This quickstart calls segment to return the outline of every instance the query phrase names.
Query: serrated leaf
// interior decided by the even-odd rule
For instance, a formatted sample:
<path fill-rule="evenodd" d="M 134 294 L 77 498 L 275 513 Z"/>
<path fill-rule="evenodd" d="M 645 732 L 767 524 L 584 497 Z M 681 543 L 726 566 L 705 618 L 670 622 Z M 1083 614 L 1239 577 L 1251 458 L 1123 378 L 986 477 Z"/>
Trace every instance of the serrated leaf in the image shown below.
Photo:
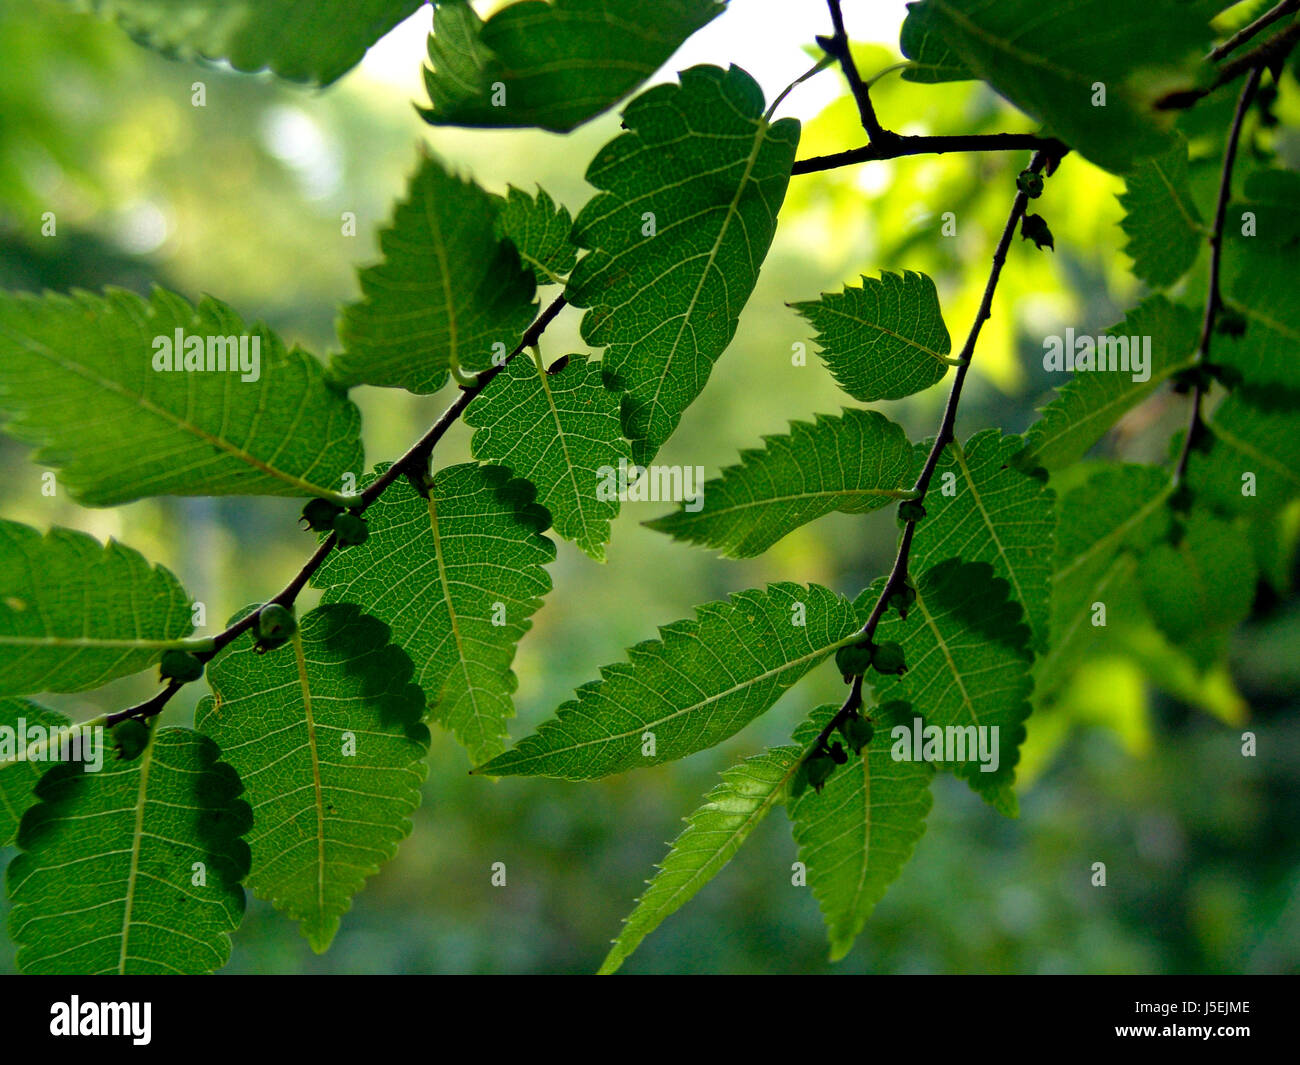
<path fill-rule="evenodd" d="M 899 274 L 882 271 L 879 280 L 862 275 L 862 287 L 847 287 L 840 293 L 826 293 L 817 301 L 791 304 L 818 332 L 816 339 L 823 359 L 839 384 L 854 398 L 864 401 L 901 398 L 924 390 L 939 382 L 948 371 L 951 341 L 941 313 L 935 283 L 927 276 L 910 270 Z"/>
<path fill-rule="evenodd" d="M 37 803 L 25 813 L 17 836 L 21 853 L 8 866 L 6 883 L 13 906 L 9 918 L 9 934 L 18 945 L 17 966 L 26 973 L 82 975 L 208 973 L 222 967 L 230 953 L 229 935 L 238 927 L 244 911 L 244 892 L 239 883 L 248 870 L 248 847 L 240 838 L 252 821 L 239 778 L 209 738 L 188 729 L 165 728 L 158 731 L 142 754 L 131 762 L 109 758 L 98 772 L 85 772 L 81 762 L 62 763 L 43 775 L 36 788 Z"/>
<path fill-rule="evenodd" d="M 588 555 L 603 562 L 610 523 L 619 511 L 618 497 L 599 491 L 609 472 L 630 461 L 630 447 L 621 435 L 617 395 L 604 387 L 600 365 L 574 354 L 560 370 L 550 374 L 525 355 L 513 360 L 467 409 L 464 422 L 475 429 L 471 445 L 474 458 L 503 465 L 538 488 L 537 502 L 548 509 L 556 532 L 578 544 Z"/>
<path fill-rule="evenodd" d="M 573 222 L 568 208 L 558 204 L 540 187 L 536 198 L 511 185 L 497 218 L 497 233 L 514 244 L 524 265 L 533 272 L 537 284 L 562 283 L 576 262 L 577 249 L 569 240 Z"/>
<path fill-rule="evenodd" d="M 1199 509 L 1187 517 L 1184 532 L 1178 543 L 1160 542 L 1142 555 L 1138 569 L 1144 601 L 1154 622 L 1174 644 L 1187 650 L 1203 668 L 1225 654 L 1227 633 L 1250 614 L 1258 572 L 1250 542 L 1239 527 Z"/>
<path fill-rule="evenodd" d="M 908 669 L 902 676 L 868 675 L 879 703 L 897 699 L 908 701 L 927 726 L 959 729 L 966 745 L 965 757 L 939 762 L 994 805 L 1004 804 L 1013 782 L 1032 692 L 1030 636 L 1020 605 L 1010 597 L 1011 587 L 989 564 L 952 558 L 932 567 L 914 579 L 918 596 L 905 621 L 889 611 L 876 630 L 875 642 L 895 641 L 903 645 Z M 984 741 L 990 751 L 996 750 L 996 766 L 987 772 L 975 755 L 977 734 L 970 727 L 991 729 Z M 872 604 L 884 583 L 878 580 L 859 602 L 860 607 Z"/>
<path fill-rule="evenodd" d="M 1133 273 L 1155 287 L 1165 287 L 1174 283 L 1192 266 L 1205 243 L 1207 232 L 1190 190 L 1187 142 L 1180 135 L 1170 152 L 1141 161 L 1125 177 L 1127 190 L 1118 197 L 1126 213 L 1120 225 L 1129 238 L 1124 252 L 1133 260 Z"/>
<path fill-rule="evenodd" d="M 1158 295 L 1149 298 L 1130 312 L 1123 322 L 1106 330 L 1106 336 L 1116 338 L 1113 346 L 1107 341 L 1105 351 L 1097 351 L 1095 341 L 1089 338 L 1096 366 L 1104 355 L 1108 364 L 1121 365 L 1127 350 L 1130 370 L 1076 370 L 1025 434 L 1025 448 L 1015 461 L 1024 469 L 1040 466 L 1055 471 L 1081 458 L 1128 411 L 1140 403 L 1174 374 L 1194 364 L 1201 324 L 1199 313 Z M 1134 342 L 1142 344 L 1147 380 L 1135 381 Z M 1062 359 L 1079 356 L 1067 344 L 1071 333 L 1058 340 Z M 1150 338 L 1150 355 L 1146 354 L 1145 338 Z M 1083 338 L 1075 338 L 1075 349 Z"/>
<path fill-rule="evenodd" d="M 925 830 L 925 819 L 932 804 L 930 785 L 934 770 L 929 763 L 893 759 L 889 733 L 881 728 L 859 757 L 851 755 L 847 764 L 837 767 L 820 791 L 808 790 L 790 805 L 794 837 L 807 872 L 807 882 L 822 911 L 830 941 L 832 962 L 847 955 L 873 910 L 902 869 Z M 795 732 L 794 741 L 806 747 L 836 712 L 836 706 L 822 706 Z"/>
<path fill-rule="evenodd" d="M 1293 245 L 1273 246 L 1251 237 L 1241 237 L 1234 248 L 1235 265 L 1226 278 L 1225 296 L 1230 306 L 1245 318 L 1245 333 L 1239 338 L 1216 335 L 1212 341 L 1211 362 L 1233 367 L 1239 371 L 1245 384 L 1251 388 L 1267 390 L 1275 402 L 1290 393 L 1290 406 L 1300 406 L 1300 378 L 1296 373 L 1297 355 L 1300 350 L 1300 311 L 1295 294 L 1300 285 L 1300 274 L 1296 267 L 1297 246 Z"/>
<path fill-rule="evenodd" d="M 510 668 L 517 645 L 552 584 L 544 568 L 556 557 L 554 543 L 539 532 L 547 525 L 546 512 L 532 502 L 532 487 L 500 467 L 461 464 L 437 471 L 425 500 L 403 479 L 394 484 L 365 512 L 370 534 L 365 543 L 334 552 L 313 578 L 326 603 L 354 603 L 389 626 L 392 640 L 415 662 L 415 682 L 422 688 L 435 719 L 457 737 L 476 764 L 501 751 L 507 722 L 514 712 L 511 697 L 517 683 Z"/>
<path fill-rule="evenodd" d="M 902 25 L 900 35 L 900 51 L 910 62 L 901 75 L 906 80 L 928 84 L 974 79 L 976 76 L 948 43 L 938 28 L 935 8 L 909 2 L 907 15 Z"/>
<path fill-rule="evenodd" d="M 680 84 L 656 85 L 633 100 L 623 112 L 624 133 L 603 147 L 587 170 L 586 179 L 600 191 L 579 213 L 571 239 L 587 251 L 570 275 L 566 296 L 571 304 L 588 309 L 580 330 L 587 343 L 604 348 L 603 365 L 625 392 L 622 409 L 624 433 L 632 442 L 636 464 L 647 465 L 706 383 L 714 363 L 729 344 L 771 242 L 797 147 L 799 123 L 791 118 L 768 123 L 761 89 L 743 69 L 697 66 L 680 73 Z"/>
<path fill-rule="evenodd" d="M 911 551 L 911 567 L 919 572 L 948 558 L 959 557 L 968 562 L 989 562 L 997 575 L 1010 583 L 1014 600 L 1023 607 L 1036 650 L 1046 649 L 1050 608 L 1050 590 L 1056 518 L 1051 488 L 1010 465 L 1023 440 L 992 429 L 977 433 L 963 445 L 953 443 L 944 449 L 924 504 L 928 515 L 918 524 Z"/>
<path fill-rule="evenodd" d="M 490 776 L 539 775 L 582 781 L 677 759 L 722 742 L 772 706 L 787 689 L 834 651 L 836 645 L 854 632 L 858 624 L 849 601 L 822 587 L 781 583 L 735 594 L 727 600 L 696 607 L 696 617 L 660 628 L 660 640 L 648 640 L 628 650 L 629 661 L 601 668 L 601 679 L 585 685 L 532 735 L 476 770 Z"/>
<path fill-rule="evenodd" d="M 363 299 L 344 307 L 338 330 L 345 350 L 332 358 L 330 371 L 343 383 L 400 387 L 416 393 L 431 393 L 444 386 L 453 367 L 479 372 L 513 349 L 534 317 L 535 280 L 521 261 L 514 244 L 497 236 L 503 202 L 470 181 L 453 175 L 435 159 L 426 155 L 408 184 L 407 197 L 396 206 L 391 224 L 378 235 L 383 261 L 358 272 Z"/>
<path fill-rule="evenodd" d="M 1082 483 L 1058 499 L 1058 522 L 1051 588 L 1051 633 L 1049 650 L 1035 663 L 1036 693 L 1040 699 L 1052 694 L 1072 673 L 1079 663 L 1117 630 L 1114 625 L 1096 625 L 1095 602 L 1106 606 L 1107 620 L 1123 618 L 1128 605 L 1137 603 L 1135 551 L 1146 550 L 1169 532 L 1170 513 L 1167 502 L 1171 489 L 1168 472 L 1157 467 L 1133 465 L 1105 465 L 1092 472 Z"/>
<path fill-rule="evenodd" d="M 67 727 L 71 720 L 64 715 L 24 699 L 0 698 L 0 761 L 0 849 L 14 844 L 21 816 L 36 801 L 33 790 L 43 771 L 49 767 L 50 759 L 45 755 L 49 750 L 48 738 L 50 731 Z"/>
<path fill-rule="evenodd" d="M 904 25 L 904 39 L 935 40 L 935 54 L 926 56 L 930 71 L 954 66 L 970 70 L 1025 112 L 1048 125 L 1050 131 L 1097 164 L 1116 172 L 1125 172 L 1139 159 L 1169 150 L 1168 117 L 1153 107 L 1171 71 L 1196 55 L 1212 37 L 1208 28 L 1209 6 L 1200 0 L 1149 0 L 1141 5 L 1124 0 L 1070 0 L 1045 6 L 1037 0 L 922 0 L 909 5 L 908 22 L 920 23 L 923 34 Z M 1105 87 L 1105 106 L 1094 105 L 1098 84 Z M 958 76 L 947 72 L 943 80 Z"/>
<path fill-rule="evenodd" d="M 364 469 L 358 409 L 345 397 L 327 386 L 319 363 L 301 348 L 289 348 L 264 325 L 249 330 L 232 308 L 206 296 L 195 308 L 179 296 L 156 287 L 148 301 L 121 289 L 109 289 L 101 296 L 78 291 L 68 295 L 0 294 L 0 422 L 8 435 L 39 448 L 33 459 L 61 470 L 60 481 L 87 506 L 111 506 L 147 496 L 255 494 L 297 496 L 338 494 L 343 473 Z M 229 342 L 247 336 L 248 365 L 256 367 L 257 379 L 245 381 L 243 371 L 155 369 L 167 351 L 155 338 L 174 340 L 179 329 L 187 340 L 201 339 L 215 366 L 225 364 Z M 258 361 L 252 359 L 254 338 L 261 349 Z"/>
<path fill-rule="evenodd" d="M 287 80 L 329 84 L 362 60 L 369 47 L 421 5 L 422 0 L 241 0 L 237 4 L 226 0 L 71 0 L 79 10 L 89 10 L 120 24 L 135 40 L 173 56 L 226 60 L 237 70 L 247 72 L 269 69 Z"/>
<path fill-rule="evenodd" d="M 1265 395 L 1239 391 L 1227 397 L 1208 418 L 1213 439 L 1209 454 L 1191 453 L 1187 478 L 1195 498 L 1229 514 L 1253 514 L 1275 512 L 1300 493 L 1300 471 L 1290 455 L 1300 434 L 1300 412 L 1289 407 L 1273 408 Z"/>
<path fill-rule="evenodd" d="M 1254 171 L 1247 176 L 1241 196 L 1232 200 L 1227 217 L 1239 222 L 1239 226 L 1227 225 L 1225 232 L 1225 244 L 1237 250 L 1248 250 L 1253 241 L 1271 249 L 1286 247 L 1300 239 L 1300 219 L 1294 207 L 1300 199 L 1300 174 L 1293 170 L 1267 168 Z M 1243 215 L 1248 211 L 1254 215 L 1253 226 L 1249 233 L 1241 231 L 1248 221 Z"/>
<path fill-rule="evenodd" d="M 250 637 L 233 643 L 210 663 L 207 674 L 213 693 L 196 708 L 196 727 L 217 742 L 244 782 L 254 821 L 247 838 L 253 856 L 247 882 L 251 890 L 297 921 L 314 952 L 327 950 L 354 895 L 391 858 L 412 827 L 408 817 L 419 804 L 430 737 L 421 720 L 425 705 L 408 656 L 388 642 L 388 627 L 351 604 L 326 605 L 305 615 L 288 645 L 259 656 Z"/>
<path fill-rule="evenodd" d="M 105 545 L 82 533 L 56 527 L 44 536 L 26 525 L 0 520 L 0 695 L 42 692 L 74 692 L 99 687 L 113 679 L 144 670 L 192 632 L 190 600 L 174 576 L 161 566 L 152 566 L 137 552 L 111 540 Z"/>
<path fill-rule="evenodd" d="M 500 8 L 484 23 L 467 3 L 457 1 L 437 3 L 424 76 L 431 107 L 419 111 L 429 123 L 478 127 L 536 127 L 565 133 L 613 106 L 666 62 L 684 40 L 725 10 L 722 0 L 659 0 L 650 8 L 638 0 L 561 0 L 518 2 Z"/>
<path fill-rule="evenodd" d="M 764 437 L 765 448 L 742 451 L 740 462 L 703 486 L 699 502 L 687 502 L 678 511 L 645 524 L 677 539 L 707 545 L 731 558 L 757 556 L 799 526 L 832 512 L 865 513 L 905 497 L 911 490 L 916 470 L 911 446 L 900 427 L 875 411 L 845 409 L 840 417 L 817 415 L 813 423 L 792 422 L 789 434 Z"/>
<path fill-rule="evenodd" d="M 721 782 L 706 794 L 703 805 L 685 819 L 687 828 L 677 837 L 645 892 L 639 897 L 622 930 L 600 967 L 599 974 L 613 974 L 634 951 L 643 939 L 708 883 L 731 859 L 761 821 L 783 800 L 787 785 L 798 768 L 801 751 L 797 747 L 785 746 L 767 750 L 723 771 Z"/>

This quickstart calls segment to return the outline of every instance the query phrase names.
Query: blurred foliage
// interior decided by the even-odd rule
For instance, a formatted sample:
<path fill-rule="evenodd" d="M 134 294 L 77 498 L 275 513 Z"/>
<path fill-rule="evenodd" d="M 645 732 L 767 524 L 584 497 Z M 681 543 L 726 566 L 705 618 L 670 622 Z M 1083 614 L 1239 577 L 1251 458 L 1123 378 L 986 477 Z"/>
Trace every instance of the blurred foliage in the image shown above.
<path fill-rule="evenodd" d="M 1300 604 L 1290 592 L 1263 589 L 1234 645 L 1229 670 L 1202 675 L 1151 630 L 1086 666 L 1063 700 L 1029 720 L 1019 822 L 1005 821 L 956 781 L 940 776 L 925 838 L 845 962 L 831 970 L 814 898 L 790 882 L 795 848 L 781 816 L 768 819 L 725 872 L 643 944 L 627 971 L 1177 972 L 1300 971 L 1300 705 Z M 209 291 L 323 357 L 332 349 L 337 305 L 356 296 L 355 268 L 375 260 L 375 235 L 416 164 L 419 141 L 494 192 L 540 184 L 575 213 L 590 194 L 581 170 L 619 125 L 611 114 L 570 135 L 427 129 L 413 113 L 428 7 L 396 32 L 409 43 L 410 91 L 378 79 L 366 64 L 325 92 L 153 55 L 110 26 L 49 1 L 0 0 L 0 286 L 17 289 L 168 285 L 192 298 Z M 357 900 L 329 954 L 316 958 L 291 923 L 252 899 L 227 972 L 591 972 L 667 841 L 726 764 L 788 737 L 808 706 L 839 699 L 840 679 L 823 667 L 722 750 L 593 784 L 469 778 L 464 753 L 438 731 L 413 836 Z M 812 351 L 809 328 L 787 305 L 884 269 L 925 271 L 937 281 L 945 317 L 959 337 L 973 316 L 1021 157 L 1018 153 L 902 159 L 794 178 L 774 244 L 735 341 L 660 459 L 716 471 L 763 435 L 847 402 Z M 602 664 L 700 603 L 774 580 L 818 581 L 852 596 L 886 568 L 895 546 L 893 514 L 829 517 L 796 531 L 759 559 L 726 563 L 640 526 L 662 507 L 630 504 L 618 519 L 604 566 L 560 542 L 552 593 L 519 650 L 516 737 L 531 729 Z M 1142 294 L 1121 253 L 1119 179 L 1069 156 L 1040 202 L 1057 238 L 1054 255 L 1017 242 L 980 344 L 958 435 L 992 425 L 1022 430 L 1050 393 L 1038 339 L 1072 324 L 1081 334 L 1104 331 Z M 310 547 L 290 499 L 152 500 L 95 512 L 41 494 L 40 471 L 17 444 L 0 438 L 0 506 L 7 518 L 117 537 L 173 570 L 207 606 L 208 629 L 282 584 Z M 1033 123 L 974 82 L 927 88 L 893 74 L 883 74 L 872 92 L 879 113 L 902 134 L 1032 131 Z M 369 462 L 395 457 L 436 415 L 448 398 L 359 388 Z M 1101 451 L 1158 462 L 1185 406 L 1163 393 L 1124 421 Z M 1193 189 L 1208 216 L 1228 95 L 1208 100 L 1180 122 L 1192 145 Z M 863 143 L 853 102 L 842 94 L 805 125 L 801 157 Z M 718 20 L 712 61 L 750 66 L 758 55 L 803 43 L 727 32 L 734 10 Z M 147 675 L 48 703 L 79 718 L 151 693 Z M 943 389 L 888 406 L 915 440 L 933 432 Z M 859 46 L 859 65 L 868 78 L 898 62 L 897 41 Z M 548 357 L 579 350 L 574 312 L 566 312 L 545 338 Z M 458 426 L 438 452 L 440 466 L 468 458 L 467 432 Z M 1294 576 L 1294 521 L 1272 570 Z M 187 688 L 167 718 L 187 724 L 200 691 Z M 1294 117 L 1300 91 L 1286 78 L 1276 110 Z M 1259 757 L 1241 757 L 1241 729 L 1257 734 Z M 507 887 L 490 887 L 491 863 L 506 863 Z M 13 945 L 0 936 L 0 971 L 12 971 Z M 1281 137 L 1275 147 L 1294 166 L 1300 147 Z M 1108 887 L 1090 886 L 1096 861 L 1106 862 Z M 57 237 L 41 237 L 43 214 L 55 213 Z M 954 212 L 956 236 L 939 236 L 944 212 Z M 1204 261 L 1182 284 L 1203 290 Z M 791 364 L 795 344 L 808 344 L 807 366 Z M 205 83 L 206 106 L 192 105 L 196 81 Z"/>

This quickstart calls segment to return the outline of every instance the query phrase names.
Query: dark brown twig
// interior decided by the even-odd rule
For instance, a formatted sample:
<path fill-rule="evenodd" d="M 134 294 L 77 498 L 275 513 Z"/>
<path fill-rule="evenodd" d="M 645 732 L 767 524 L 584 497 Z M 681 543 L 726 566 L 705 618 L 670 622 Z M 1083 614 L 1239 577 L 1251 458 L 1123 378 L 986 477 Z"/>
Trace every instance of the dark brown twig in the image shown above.
<path fill-rule="evenodd" d="M 1018 191 L 1006 224 L 994 252 L 991 269 L 977 313 L 960 353 L 958 365 L 935 439 L 913 488 L 915 503 L 923 501 L 944 449 L 954 438 L 955 419 L 974 350 L 983 324 L 991 315 L 992 301 L 1011 241 L 1026 211 L 1030 197 L 1025 191 Z M 869 645 L 894 595 L 903 589 L 907 576 L 911 548 L 917 524 L 917 520 L 909 519 L 904 525 L 894 562 L 880 594 L 859 634 L 861 645 Z M 852 677 L 849 694 L 840 708 L 818 735 L 811 749 L 820 750 L 839 725 L 862 706 L 863 675 Z M 1029 169 L 1039 174 L 1055 157 L 1041 150 L 1032 159 Z"/>
<path fill-rule="evenodd" d="M 1263 66 L 1252 69 L 1240 94 L 1225 149 L 1213 226 L 1209 238 L 1211 254 L 1206 303 L 1194 364 L 1199 367 L 1208 360 L 1216 317 L 1222 306 L 1220 279 L 1223 231 L 1236 155 L 1245 117 L 1263 75 Z M 1191 453 L 1205 431 L 1202 415 L 1202 405 L 1206 389 L 1203 375 L 1198 375 L 1193 387 L 1189 423 L 1173 475 L 1174 487 L 1180 487 L 1184 481 Z"/>
<path fill-rule="evenodd" d="M 883 144 L 874 143 L 842 152 L 799 160 L 794 163 L 790 174 L 798 175 L 829 170 L 863 162 L 884 160 L 917 155 L 963 152 L 1018 150 L 1043 151 L 1058 157 L 1066 153 L 1067 147 L 1060 141 L 1031 134 L 1009 133 L 919 136 L 897 136 Z"/>

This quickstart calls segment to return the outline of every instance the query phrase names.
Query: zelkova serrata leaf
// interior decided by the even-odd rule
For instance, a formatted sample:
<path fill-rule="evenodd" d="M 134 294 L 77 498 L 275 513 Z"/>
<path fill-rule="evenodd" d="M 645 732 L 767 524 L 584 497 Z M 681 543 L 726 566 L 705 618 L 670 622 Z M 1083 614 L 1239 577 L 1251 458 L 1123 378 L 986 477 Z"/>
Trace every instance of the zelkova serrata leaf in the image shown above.
<path fill-rule="evenodd" d="M 434 30 L 428 41 L 429 65 L 423 73 L 431 105 L 419 112 L 431 124 L 497 128 L 533 126 L 565 133 L 608 109 L 651 75 L 671 56 L 686 38 L 724 11 L 725 0 L 658 0 L 651 6 L 639 0 L 524 0 L 500 6 L 485 23 L 464 0 L 439 0 L 435 7 Z"/>
<path fill-rule="evenodd" d="M 573 241 L 587 250 L 571 273 L 565 295 L 571 304 L 588 309 L 581 323 L 582 337 L 591 345 L 605 348 L 602 365 L 623 391 L 622 420 L 637 465 L 647 465 L 704 387 L 716 360 L 729 345 L 772 239 L 798 142 L 799 122 L 785 117 L 773 123 L 764 115 L 763 93 L 752 78 L 738 67 L 697 66 L 679 73 L 680 84 L 655 85 L 632 100 L 623 113 L 625 132 L 603 147 L 587 170 L 587 180 L 599 190 L 575 219 Z"/>
<path fill-rule="evenodd" d="M 423 497 L 403 479 L 394 484 L 365 514 L 371 532 L 365 543 L 333 554 L 312 579 L 327 603 L 354 603 L 389 626 L 392 642 L 405 650 L 415 664 L 414 680 L 423 690 L 435 720 L 454 733 L 476 763 L 501 752 L 507 721 L 514 713 L 511 697 L 517 683 L 510 668 L 517 644 L 552 585 L 545 568 L 555 557 L 555 544 L 541 533 L 550 518 L 533 500 L 533 488 L 501 467 L 462 464 L 437 471 Z"/>
<path fill-rule="evenodd" d="M 949 357 L 952 343 L 941 313 L 935 283 L 926 275 L 911 271 L 898 274 L 882 271 L 879 280 L 863 276 L 861 287 L 847 286 L 842 292 L 823 294 L 819 300 L 791 305 L 818 331 L 816 339 L 823 359 L 839 384 L 853 397 L 862 401 L 902 398 L 937 384 L 956 360 Z"/>
<path fill-rule="evenodd" d="M 320 363 L 300 347 L 289 348 L 265 326 L 248 327 L 230 307 L 206 296 L 195 308 L 179 296 L 156 287 L 147 301 L 123 289 L 40 296 L 0 293 L 0 421 L 8 435 L 38 448 L 34 459 L 60 470 L 59 478 L 79 501 L 90 506 L 109 506 L 157 495 L 338 495 L 344 474 L 363 470 L 359 411 L 346 397 L 327 385 Z"/>
<path fill-rule="evenodd" d="M 24 814 L 18 835 L 19 855 L 9 865 L 5 882 L 13 903 L 8 930 L 18 946 L 18 967 L 26 973 L 99 974 L 209 973 L 223 966 L 230 952 L 229 937 L 243 918 L 245 899 L 240 882 L 248 871 L 249 849 L 240 837 L 250 828 L 251 814 L 239 778 L 210 739 L 189 729 L 162 727 L 135 760 L 107 759 L 99 771 L 87 772 L 79 760 L 60 764 L 43 775 L 36 787 L 37 803 Z"/>
<path fill-rule="evenodd" d="M 643 642 L 628 651 L 628 662 L 602 668 L 601 679 L 585 685 L 533 734 L 476 770 L 486 776 L 539 775 L 585 781 L 630 769 L 671 761 L 712 746 L 729 737 L 772 706 L 780 696 L 856 630 L 858 621 L 848 600 L 820 586 L 779 583 L 697 607 L 695 617 L 660 628 L 660 639 Z"/>
<path fill-rule="evenodd" d="M 218 654 L 207 671 L 214 694 L 196 709 L 196 728 L 219 743 L 225 759 L 239 772 L 254 817 L 248 840 L 252 856 L 248 886 L 297 921 L 315 952 L 327 949 L 351 900 L 410 831 L 409 816 L 419 803 L 430 733 L 421 722 L 425 705 L 409 657 L 389 642 L 388 626 L 349 604 L 323 606 L 305 616 L 286 647 L 258 655 L 251 640 L 241 640 Z"/>
<path fill-rule="evenodd" d="M 0 520 L 0 695 L 81 691 L 99 687 L 115 678 L 144 670 L 192 633 L 190 600 L 174 576 L 161 566 L 152 566 L 137 552 L 111 540 L 105 545 L 82 533 L 56 527 L 43 536 L 26 525 Z"/>
<path fill-rule="evenodd" d="M 345 385 L 365 384 L 404 388 L 415 393 L 432 393 L 445 385 L 450 371 L 481 371 L 513 350 L 534 316 L 535 279 L 512 242 L 498 235 L 504 201 L 449 171 L 437 159 L 425 154 L 409 182 L 406 199 L 396 206 L 391 223 L 379 236 L 383 261 L 359 271 L 363 299 L 344 308 L 338 328 L 344 351 L 332 358 L 330 370 Z"/>
<path fill-rule="evenodd" d="M 919 465 L 901 428 L 877 412 L 847 409 L 839 416 L 817 415 L 813 423 L 792 422 L 789 434 L 765 436 L 763 448 L 742 452 L 740 462 L 703 486 L 699 504 L 688 503 L 675 512 L 646 524 L 677 539 L 711 546 L 730 558 L 744 558 L 760 554 L 793 530 L 830 512 L 866 513 L 909 496 Z"/>

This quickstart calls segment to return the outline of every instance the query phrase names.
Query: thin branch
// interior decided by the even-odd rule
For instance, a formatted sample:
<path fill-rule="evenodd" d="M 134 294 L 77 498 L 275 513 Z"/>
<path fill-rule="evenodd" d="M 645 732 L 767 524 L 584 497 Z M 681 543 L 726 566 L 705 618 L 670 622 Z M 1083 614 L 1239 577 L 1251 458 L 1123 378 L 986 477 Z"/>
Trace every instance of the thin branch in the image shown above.
<path fill-rule="evenodd" d="M 1263 65 L 1252 70 L 1238 99 L 1224 154 L 1213 227 L 1210 236 L 1211 256 L 1205 309 L 1194 364 L 1200 366 L 1208 360 L 1216 317 L 1222 306 L 1220 283 L 1223 232 L 1234 166 L 1245 117 L 1262 78 Z M 1191 409 L 1187 432 L 1174 470 L 1173 483 L 1176 488 L 1184 482 L 1191 453 L 1205 430 L 1202 416 L 1202 406 L 1205 390 L 1204 378 L 1199 376 L 1193 388 Z"/>
<path fill-rule="evenodd" d="M 913 487 L 916 501 L 923 501 L 944 449 L 954 438 L 956 415 L 976 344 L 983 324 L 991 315 L 992 300 L 1016 229 L 1025 214 L 1030 198 L 1026 192 L 1018 191 L 1003 231 L 994 252 L 991 269 L 977 313 L 961 350 L 957 369 L 934 442 Z M 909 519 L 904 526 L 895 558 L 884 586 L 868 618 L 859 633 L 860 644 L 869 645 L 894 595 L 903 589 L 907 577 L 910 553 L 917 524 L 916 519 Z M 842 722 L 862 706 L 863 675 L 852 678 L 849 693 L 844 703 L 819 734 L 811 749 L 819 751 Z M 1040 150 L 1032 159 L 1029 169 L 1037 174 L 1060 157 Z"/>
<path fill-rule="evenodd" d="M 1289 14 L 1300 11 L 1300 0 L 1283 0 L 1281 2 L 1211 51 L 1208 56 L 1209 61 L 1217 62 L 1255 36 L 1270 25 Z"/>
<path fill-rule="evenodd" d="M 794 163 L 790 174 L 798 175 L 829 170 L 869 161 L 885 160 L 909 156 L 958 152 L 1021 150 L 1042 151 L 1059 158 L 1066 153 L 1068 146 L 1053 138 L 1045 138 L 1032 134 L 1008 133 L 983 134 L 920 136 L 896 136 L 883 145 L 875 143 L 842 152 L 799 160 Z"/>
<path fill-rule="evenodd" d="M 427 432 L 400 458 L 361 493 L 358 504 L 352 508 L 353 513 L 361 514 L 404 474 L 423 486 L 433 448 L 468 406 L 515 356 L 537 344 L 542 334 L 567 303 L 563 294 L 545 308 L 523 335 L 517 346 L 499 363 L 480 373 L 467 385 Z M 331 533 L 317 548 L 285 587 L 267 602 L 291 607 L 302 590 L 338 544 L 337 534 Z M 144 702 L 107 716 L 104 723 L 110 727 L 130 718 L 145 720 L 160 713 L 184 684 L 171 678 L 160 691 Z M 252 611 L 213 637 L 211 649 L 193 653 L 205 664 L 237 638 L 254 627 L 259 611 Z"/>
<path fill-rule="evenodd" d="M 820 38 L 819 42 L 827 52 L 838 60 L 858 108 L 861 123 L 871 142 L 889 142 L 898 136 L 883 128 L 875 112 L 867 85 L 863 82 L 853 57 L 841 10 L 841 0 L 827 0 L 834 32 L 830 38 Z"/>
<path fill-rule="evenodd" d="M 1189 108 L 1221 87 L 1233 81 L 1244 73 L 1258 69 L 1265 69 L 1281 64 L 1300 40 L 1300 21 L 1297 21 L 1278 34 L 1224 66 L 1215 79 L 1206 86 L 1171 92 L 1156 101 L 1155 108 L 1159 110 L 1173 110 Z"/>

